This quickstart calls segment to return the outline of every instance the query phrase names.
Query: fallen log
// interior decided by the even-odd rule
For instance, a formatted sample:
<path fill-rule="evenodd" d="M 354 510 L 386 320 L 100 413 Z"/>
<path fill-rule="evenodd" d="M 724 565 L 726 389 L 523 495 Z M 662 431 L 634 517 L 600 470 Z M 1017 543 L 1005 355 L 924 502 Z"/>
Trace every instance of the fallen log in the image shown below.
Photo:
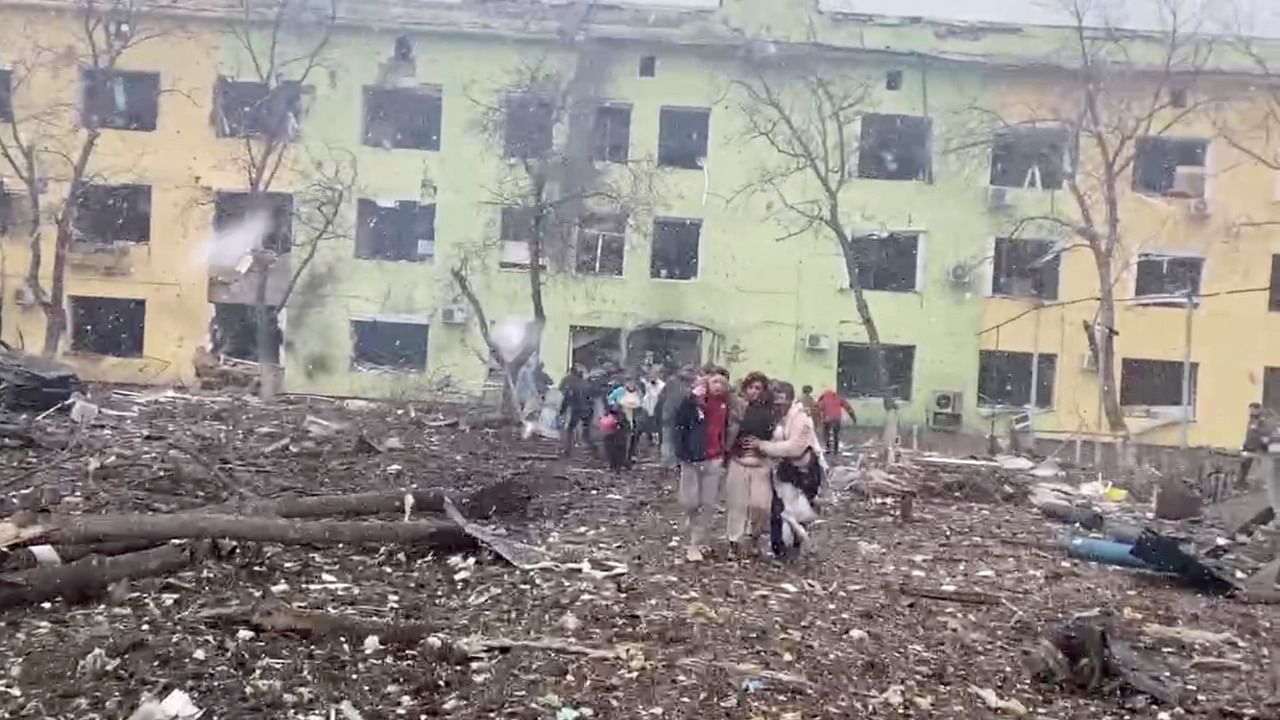
<path fill-rule="evenodd" d="M 114 556 L 137 552 L 155 547 L 159 543 L 146 540 L 130 540 L 104 543 L 51 546 L 61 564 L 67 564 L 91 556 Z M 32 547 L 25 547 L 14 552 L 3 561 L 3 568 L 5 572 L 24 570 L 36 567 L 41 564 L 40 559 Z"/>
<path fill-rule="evenodd" d="M 898 589 L 902 594 L 913 597 L 933 599 L 968 604 L 978 604 L 991 605 L 1000 604 L 1004 601 L 999 596 L 977 591 L 952 590 L 939 588 L 928 588 L 904 585 Z"/>
<path fill-rule="evenodd" d="M 0 583 L 0 610 L 29 605 L 61 597 L 70 602 L 83 602 L 100 596 L 114 583 L 127 579 L 163 575 L 185 568 L 209 553 L 208 544 L 202 543 L 164 546 L 114 557 L 90 556 L 65 565 L 38 568 L 8 575 Z"/>
<path fill-rule="evenodd" d="M 441 552 L 458 552 L 477 549 L 477 542 L 460 527 L 448 522 L 313 521 L 192 513 L 169 515 L 138 514 L 55 516 L 40 517 L 34 524 L 24 526 L 14 522 L 0 523 L 0 548 L 38 544 L 73 544 L 133 540 L 166 541 L 176 539 L 230 539 L 296 545 L 381 544 L 400 544 L 426 546 Z"/>
<path fill-rule="evenodd" d="M 362 516 L 404 512 L 406 495 L 412 498 L 412 512 L 443 513 L 447 495 L 439 490 L 417 489 L 405 489 L 336 495 L 325 495 L 302 497 L 291 497 L 253 503 L 243 508 L 248 514 L 300 519 L 321 517 Z M 523 484 L 505 480 L 477 490 L 456 503 L 466 517 L 484 519 L 497 515 L 519 515 L 526 510 L 532 494 Z"/>

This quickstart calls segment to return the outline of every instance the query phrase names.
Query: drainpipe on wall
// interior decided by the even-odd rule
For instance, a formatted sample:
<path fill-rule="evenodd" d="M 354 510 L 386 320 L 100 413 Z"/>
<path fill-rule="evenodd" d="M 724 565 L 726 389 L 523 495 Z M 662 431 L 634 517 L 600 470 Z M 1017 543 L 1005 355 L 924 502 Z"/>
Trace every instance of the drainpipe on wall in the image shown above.
<path fill-rule="evenodd" d="M 1180 424 L 1180 447 L 1185 450 L 1189 445 L 1189 427 L 1191 420 L 1193 404 L 1191 388 L 1192 369 L 1191 354 L 1193 330 L 1194 294 L 1194 288 L 1188 288 L 1186 299 L 1185 331 L 1181 394 L 1182 406 L 1182 416 Z"/>

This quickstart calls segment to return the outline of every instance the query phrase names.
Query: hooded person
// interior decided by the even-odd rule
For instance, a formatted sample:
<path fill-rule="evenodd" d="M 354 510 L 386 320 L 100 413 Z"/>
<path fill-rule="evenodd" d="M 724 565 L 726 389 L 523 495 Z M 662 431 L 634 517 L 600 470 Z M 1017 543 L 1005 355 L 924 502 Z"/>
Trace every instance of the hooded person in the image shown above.
<path fill-rule="evenodd" d="M 658 417 L 658 430 L 660 438 L 661 463 L 664 468 L 674 469 L 680 462 L 676 452 L 676 417 L 680 408 L 691 392 L 694 382 L 698 376 L 693 367 L 684 366 L 667 380 L 659 394 L 655 411 Z"/>
<path fill-rule="evenodd" d="M 779 418 L 771 439 L 754 442 L 755 451 L 774 460 L 773 489 L 770 517 L 771 547 L 776 557 L 785 558 L 798 549 L 808 536 L 803 526 L 817 517 L 812 506 L 827 470 L 822 444 L 815 430 L 811 413 L 805 403 L 796 399 L 794 386 L 786 382 L 776 382 L 773 391 L 774 402 Z"/>
<path fill-rule="evenodd" d="M 743 379 L 737 399 L 731 406 L 727 441 L 728 455 L 725 482 L 725 494 L 727 517 L 727 535 L 731 548 L 740 555 L 749 550 L 768 521 L 772 504 L 771 468 L 769 460 L 756 450 L 757 443 L 772 438 L 776 424 L 769 388 L 768 378 L 762 373 L 752 372 Z"/>

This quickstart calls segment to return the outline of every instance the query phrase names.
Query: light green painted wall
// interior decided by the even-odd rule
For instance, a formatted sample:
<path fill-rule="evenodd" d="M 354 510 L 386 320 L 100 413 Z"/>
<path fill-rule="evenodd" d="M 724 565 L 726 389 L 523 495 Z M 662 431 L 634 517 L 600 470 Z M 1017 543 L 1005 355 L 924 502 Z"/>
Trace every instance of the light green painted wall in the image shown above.
<path fill-rule="evenodd" d="M 497 208 L 487 204 L 503 161 L 476 126 L 481 112 L 472 99 L 488 100 L 517 64 L 564 53 L 553 45 L 433 36 L 417 36 L 417 82 L 442 86 L 445 103 L 440 152 L 390 151 L 360 146 L 362 86 L 374 83 L 395 35 L 364 33 L 336 37 L 330 54 L 341 59 L 340 67 L 320 82 L 302 134 L 310 153 L 337 146 L 356 154 L 363 197 L 420 199 L 425 178 L 437 188 L 436 260 L 428 264 L 354 260 L 352 241 L 324 246 L 287 316 L 287 389 L 294 392 L 418 398 L 444 386 L 478 393 L 485 373 L 475 354 L 482 345 L 476 329 L 439 323 L 439 308 L 461 301 L 447 274 L 454 262 L 497 237 Z M 699 277 L 693 282 L 651 281 L 647 232 L 629 231 L 625 278 L 553 277 L 547 288 L 549 324 L 543 340 L 543 356 L 553 376 L 563 372 L 567 363 L 570 325 L 631 327 L 653 321 L 681 321 L 714 328 L 722 334 L 721 348 L 736 346 L 742 351 L 731 369 L 737 376 L 754 369 L 820 388 L 835 385 L 837 355 L 834 342 L 863 340 L 835 241 L 816 233 L 779 242 L 785 230 L 771 218 L 774 210 L 765 197 L 730 198 L 771 156 L 764 145 L 744 143 L 740 98 L 731 83 L 741 70 L 732 56 L 688 48 L 613 46 L 604 97 L 632 104 L 631 157 L 650 160 L 657 152 L 659 110 L 664 106 L 711 107 L 711 138 L 706 171 L 664 170 L 655 215 L 703 219 Z M 868 293 L 885 342 L 917 345 L 912 401 L 902 411 L 906 423 L 922 422 L 931 390 L 961 390 L 974 397 L 981 292 L 959 293 L 946 280 L 952 264 L 981 256 L 989 241 L 978 190 L 987 170 L 936 151 L 933 184 L 859 180 L 852 184 L 845 202 L 855 227 L 923 232 L 918 293 Z M 882 88 L 885 69 L 903 69 L 907 80 L 901 92 L 876 91 L 871 110 L 934 116 L 935 145 L 941 145 L 981 87 L 977 77 L 890 61 L 830 66 L 829 72 L 866 78 L 871 87 Z M 418 318 L 430 323 L 428 370 L 423 376 L 352 371 L 349 320 L 367 316 Z M 472 278 L 491 318 L 529 315 L 526 274 L 496 269 L 497 248 L 489 250 L 488 270 Z M 805 351 L 802 338 L 814 332 L 830 335 L 834 348 L 825 352 Z M 641 54 L 658 55 L 657 78 L 639 78 L 636 69 Z M 858 403 L 865 423 L 879 421 L 879 402 Z"/>

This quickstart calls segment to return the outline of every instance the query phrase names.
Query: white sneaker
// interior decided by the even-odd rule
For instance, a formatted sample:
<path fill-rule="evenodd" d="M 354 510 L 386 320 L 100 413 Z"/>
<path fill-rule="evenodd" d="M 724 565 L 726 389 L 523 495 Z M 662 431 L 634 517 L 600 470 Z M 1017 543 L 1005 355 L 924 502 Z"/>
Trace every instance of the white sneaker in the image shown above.
<path fill-rule="evenodd" d="M 694 563 L 698 563 L 702 562 L 704 558 L 701 549 L 695 546 L 691 546 L 687 548 L 686 557 L 687 562 Z"/>

